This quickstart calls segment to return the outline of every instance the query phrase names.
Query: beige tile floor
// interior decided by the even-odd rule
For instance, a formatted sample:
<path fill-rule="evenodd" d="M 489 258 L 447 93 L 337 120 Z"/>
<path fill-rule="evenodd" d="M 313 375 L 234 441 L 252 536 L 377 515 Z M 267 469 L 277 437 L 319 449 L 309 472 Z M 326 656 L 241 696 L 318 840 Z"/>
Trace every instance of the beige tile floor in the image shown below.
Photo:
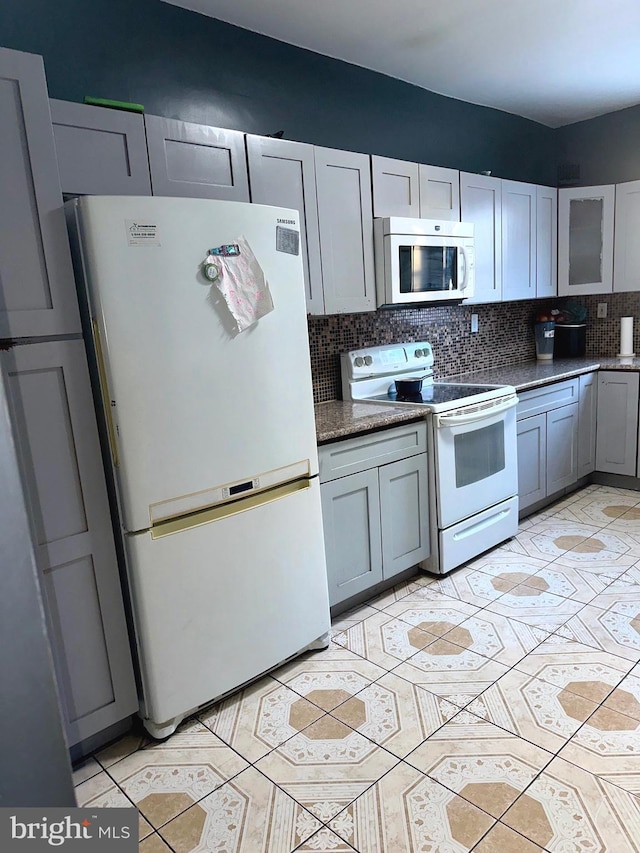
<path fill-rule="evenodd" d="M 87 760 L 75 773 L 78 804 L 100 806 L 136 805 L 140 812 L 140 850 L 144 853 L 215 851 L 222 853 L 354 853 L 536 853 L 633 853 L 640 844 L 640 492 L 591 485 L 523 522 L 517 537 L 440 580 L 421 574 L 335 620 L 330 648 L 300 658 L 183 724 L 169 740 L 157 744 L 142 736 L 129 736 Z"/>

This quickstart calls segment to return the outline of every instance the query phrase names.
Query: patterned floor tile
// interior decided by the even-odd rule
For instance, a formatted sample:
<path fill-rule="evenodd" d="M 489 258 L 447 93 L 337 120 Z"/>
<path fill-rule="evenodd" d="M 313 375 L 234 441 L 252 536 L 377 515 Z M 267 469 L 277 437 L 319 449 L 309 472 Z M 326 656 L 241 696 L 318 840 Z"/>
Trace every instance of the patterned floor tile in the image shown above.
<path fill-rule="evenodd" d="M 516 665 L 516 669 L 560 687 L 565 688 L 596 703 L 601 703 L 622 680 L 630 669 L 630 663 L 615 655 L 603 652 L 557 635 L 552 635 Z"/>
<path fill-rule="evenodd" d="M 484 837 L 481 841 L 474 849 L 474 853 L 545 853 L 540 847 L 509 828 L 498 822 Z"/>
<path fill-rule="evenodd" d="M 558 631 L 560 635 L 625 658 L 632 661 L 637 661 L 640 656 L 640 618 L 616 613 L 610 610 L 606 611 L 587 604 L 579 613 L 564 624 Z"/>
<path fill-rule="evenodd" d="M 422 587 L 430 585 L 437 580 L 437 576 L 429 575 L 421 571 L 420 573 L 405 581 L 394 586 L 390 589 L 371 599 L 366 603 L 370 606 L 379 609 L 383 609 L 388 605 L 393 603 L 418 590 Z"/>
<path fill-rule="evenodd" d="M 634 719 L 640 721 L 640 676 L 640 671 L 636 666 L 629 675 L 625 677 L 611 694 L 607 698 L 603 704 L 606 707 L 633 718 Z"/>
<path fill-rule="evenodd" d="M 249 768 L 184 812 L 162 828 L 160 834 L 176 853 L 209 853 L 216 850 L 222 853 L 256 853 L 263 851 L 270 853 L 290 853 L 322 828 L 320 822 L 254 768 Z"/>
<path fill-rule="evenodd" d="M 325 715 L 256 763 L 255 767 L 321 820 L 327 822 L 398 762 L 398 758 L 329 714 Z"/>
<path fill-rule="evenodd" d="M 608 526 L 610 530 L 625 532 L 632 532 L 637 531 L 640 523 L 640 508 L 636 503 L 636 506 L 629 508 L 622 514 L 612 521 Z"/>
<path fill-rule="evenodd" d="M 496 818 L 502 815 L 553 757 L 550 753 L 466 711 L 462 711 L 404 759 L 410 764 Z"/>
<path fill-rule="evenodd" d="M 634 794 L 640 794 L 640 720 L 620 713 L 602 705 L 592 715 L 559 753 L 561 757 L 600 777 Z"/>
<path fill-rule="evenodd" d="M 386 670 L 354 654 L 347 660 L 326 661 L 306 660 L 296 660 L 277 671 L 273 674 L 275 678 L 324 711 L 330 711 L 384 675 Z"/>
<path fill-rule="evenodd" d="M 493 818 L 414 768 L 401 763 L 332 820 L 330 825 L 334 832 L 349 842 L 358 850 L 368 853 L 398 853 L 406 851 L 429 851 L 433 853 L 468 853 L 493 824 Z"/>
<path fill-rule="evenodd" d="M 632 512 L 638 501 L 638 497 L 612 494 L 604 495 L 596 493 L 578 500 L 556 511 L 553 517 L 601 527 L 605 527 L 628 512 Z M 640 520 L 640 511 L 635 517 Z"/>
<path fill-rule="evenodd" d="M 457 705 L 462 707 L 489 687 L 508 671 L 508 667 L 492 659 L 485 657 L 442 638 L 431 643 L 408 660 L 396 667 L 395 674 Z"/>
<path fill-rule="evenodd" d="M 502 818 L 503 822 L 542 846 L 551 853 L 607 853 L 616 851 L 634 853 L 640 850 L 640 801 L 629 793 L 557 757 L 531 785 Z"/>
<path fill-rule="evenodd" d="M 628 569 L 622 574 L 618 576 L 617 580 L 627 583 L 631 583 L 640 585 L 640 566 L 637 562 L 636 564 Z"/>
<path fill-rule="evenodd" d="M 79 807 L 110 808 L 133 807 L 133 803 L 113 781 L 104 770 L 75 787 L 76 802 Z M 147 821 L 140 814 L 138 818 L 139 834 L 139 840 L 145 839 L 153 830 Z"/>
<path fill-rule="evenodd" d="M 376 614 L 376 608 L 371 607 L 368 603 L 357 607 L 344 612 L 332 620 L 331 631 L 332 637 L 347 630 L 370 616 Z"/>
<path fill-rule="evenodd" d="M 580 602 L 570 600 L 546 591 L 544 588 L 521 584 L 504 594 L 496 601 L 488 605 L 486 609 L 539 628 L 548 632 L 554 631 L 582 609 L 584 605 Z"/>
<path fill-rule="evenodd" d="M 291 689 L 273 678 L 268 676 L 236 693 L 230 697 L 198 715 L 199 719 L 223 741 L 237 751 L 249 762 L 254 762 L 321 716 L 323 711 Z"/>
<path fill-rule="evenodd" d="M 139 843 L 139 853 L 172 853 L 171 849 L 156 832 Z"/>
<path fill-rule="evenodd" d="M 606 610 L 610 610 L 622 614 L 640 617 L 640 584 L 619 579 L 613 582 L 602 592 L 591 601 L 592 606 Z"/>
<path fill-rule="evenodd" d="M 76 786 L 101 772 L 103 768 L 98 763 L 94 758 L 89 758 L 76 764 L 73 769 L 73 784 Z"/>
<path fill-rule="evenodd" d="M 582 572 L 574 568 L 559 565 L 553 561 L 530 578 L 523 580 L 523 584 L 567 598 L 577 602 L 590 603 L 600 592 L 604 591 L 611 582 L 612 578 Z"/>
<path fill-rule="evenodd" d="M 102 767 L 107 769 L 114 764 L 123 758 L 148 745 L 153 743 L 153 739 L 145 733 L 139 732 L 134 734 L 128 734 L 107 747 L 97 752 L 95 757 Z"/>
<path fill-rule="evenodd" d="M 458 707 L 392 673 L 387 674 L 333 710 L 331 715 L 402 759 L 406 755 L 458 712 Z"/>
<path fill-rule="evenodd" d="M 534 575 L 548 564 L 548 560 L 537 559 L 524 554 L 517 554 L 512 550 L 500 547 L 483 554 L 469 563 L 468 568 L 480 570 L 484 573 L 496 576 L 506 574 L 505 580 L 509 581 L 509 573 L 522 574 L 522 579 L 515 578 L 515 585 L 522 582 L 526 576 Z"/>
<path fill-rule="evenodd" d="M 479 608 L 468 603 L 434 591 L 428 598 L 418 594 L 412 594 L 386 608 L 386 613 L 428 633 L 433 637 L 438 637 L 442 636 L 465 619 L 479 612 Z"/>
<path fill-rule="evenodd" d="M 597 704 L 566 689 L 514 670 L 510 671 L 478 698 L 470 703 L 467 710 L 480 717 L 553 753 L 558 751 L 597 708 Z"/>
<path fill-rule="evenodd" d="M 200 722 L 190 720 L 166 741 L 131 754 L 112 766 L 109 771 L 111 775 L 144 816 L 156 829 L 246 768 L 247 763 Z"/>
<path fill-rule="evenodd" d="M 295 849 L 295 853 L 354 853 L 354 848 L 331 830 L 326 825 L 305 842 Z"/>
<path fill-rule="evenodd" d="M 507 666 L 512 666 L 534 649 L 549 636 L 548 632 L 485 609 L 468 618 L 445 634 L 443 638 L 447 641 L 463 647 L 485 657 L 491 658 Z"/>
<path fill-rule="evenodd" d="M 598 533 L 599 527 L 592 525 L 587 525 L 563 520 L 552 516 L 518 533 L 516 537 L 508 543 L 504 547 L 548 562 L 568 551 L 577 547 L 584 541 Z"/>
<path fill-rule="evenodd" d="M 499 575 L 493 576 L 478 569 L 462 568 L 454 571 L 432 584 L 431 589 L 452 597 L 457 598 L 479 607 L 483 607 L 520 583 L 531 576 L 528 573 L 510 569 Z"/>
<path fill-rule="evenodd" d="M 405 660 L 433 640 L 434 635 L 406 621 L 396 618 L 385 611 L 375 611 L 375 615 L 353 626 L 343 633 L 335 636 L 335 642 L 352 652 L 388 670 Z"/>

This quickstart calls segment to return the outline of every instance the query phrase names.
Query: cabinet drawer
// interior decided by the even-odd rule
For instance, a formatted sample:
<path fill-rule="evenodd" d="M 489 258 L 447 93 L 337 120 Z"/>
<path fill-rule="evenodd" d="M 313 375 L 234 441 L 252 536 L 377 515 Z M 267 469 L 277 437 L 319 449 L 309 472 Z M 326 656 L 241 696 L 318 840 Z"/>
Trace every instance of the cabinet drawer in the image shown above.
<path fill-rule="evenodd" d="M 320 479 L 322 483 L 354 473 L 418 454 L 426 451 L 426 422 L 423 420 L 386 430 L 374 431 L 369 434 L 321 446 L 318 450 Z"/>
<path fill-rule="evenodd" d="M 567 405 L 578 402 L 579 394 L 579 378 L 560 382 L 518 393 L 519 401 L 517 408 L 517 420 L 539 414 Z"/>

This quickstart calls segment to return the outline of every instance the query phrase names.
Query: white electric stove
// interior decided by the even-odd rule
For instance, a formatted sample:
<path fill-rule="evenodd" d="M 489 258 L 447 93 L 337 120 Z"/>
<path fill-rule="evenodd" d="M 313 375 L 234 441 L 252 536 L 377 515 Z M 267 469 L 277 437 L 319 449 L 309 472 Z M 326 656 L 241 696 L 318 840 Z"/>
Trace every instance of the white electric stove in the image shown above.
<path fill-rule="evenodd" d="M 446 573 L 515 534 L 518 527 L 516 417 L 517 396 L 514 387 L 433 382 L 433 347 L 427 342 L 412 342 L 380 346 L 351 351 L 341 355 L 343 399 L 397 406 L 407 405 L 424 407 L 428 425 L 429 503 L 431 542 L 431 556 L 420 566 L 431 572 Z M 403 397 L 396 392 L 395 380 L 424 377 L 420 394 Z"/>

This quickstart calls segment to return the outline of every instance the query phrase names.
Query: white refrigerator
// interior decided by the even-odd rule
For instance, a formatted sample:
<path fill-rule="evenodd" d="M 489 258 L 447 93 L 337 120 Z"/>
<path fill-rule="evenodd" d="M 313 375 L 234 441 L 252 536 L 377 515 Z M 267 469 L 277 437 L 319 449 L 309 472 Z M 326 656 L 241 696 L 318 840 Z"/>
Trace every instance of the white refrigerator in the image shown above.
<path fill-rule="evenodd" d="M 94 352 L 121 526 L 142 687 L 141 716 L 153 737 L 166 737 L 191 711 L 226 694 L 301 651 L 328 645 L 329 615 L 305 301 L 297 211 L 237 202 L 153 197 L 82 197 L 66 204 L 81 300 L 85 299 L 85 332 Z M 233 266 L 234 256 L 216 255 L 240 245 L 254 256 L 268 283 L 274 309 L 240 332 L 216 282 L 205 276 L 206 260 Z"/>

